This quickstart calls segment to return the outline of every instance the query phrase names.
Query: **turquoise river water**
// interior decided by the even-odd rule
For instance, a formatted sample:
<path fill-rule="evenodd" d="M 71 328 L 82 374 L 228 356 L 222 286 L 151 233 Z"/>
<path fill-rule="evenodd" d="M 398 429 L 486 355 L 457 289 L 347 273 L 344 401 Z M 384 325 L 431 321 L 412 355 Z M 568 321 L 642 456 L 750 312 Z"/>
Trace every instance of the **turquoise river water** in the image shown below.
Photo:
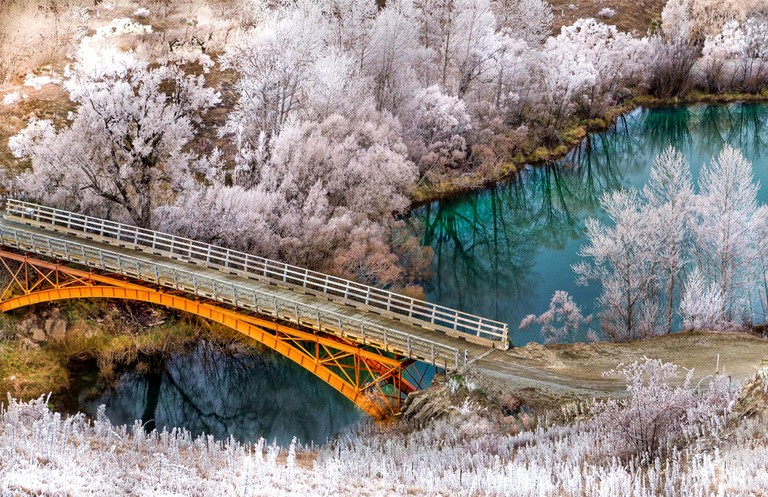
<path fill-rule="evenodd" d="M 576 286 L 571 265 L 579 261 L 578 250 L 584 243 L 584 221 L 591 216 L 600 216 L 599 199 L 604 192 L 623 187 L 643 187 L 655 156 L 670 143 L 682 151 L 691 163 L 694 175 L 727 143 L 733 144 L 754 162 L 755 176 L 763 183 L 768 182 L 768 105 L 736 104 L 725 106 L 705 106 L 639 109 L 622 118 L 610 130 L 590 135 L 563 159 L 544 166 L 526 168 L 515 177 L 492 188 L 419 207 L 410 218 L 421 225 L 423 243 L 434 248 L 433 276 L 427 283 L 428 300 L 509 323 L 514 345 L 540 340 L 533 331 L 520 332 L 517 325 L 526 314 L 544 312 L 555 289 L 568 290 L 586 313 L 590 313 L 599 288 Z M 337 392 L 288 360 L 272 353 L 255 356 L 228 355 L 203 342 L 191 353 L 169 359 L 161 372 L 146 376 L 132 371 L 121 376 L 114 391 L 91 399 L 81 393 L 80 408 L 94 415 L 98 404 L 105 404 L 112 422 L 132 424 L 134 419 L 143 419 L 149 427 L 184 427 L 196 434 L 209 433 L 220 439 L 229 437 L 252 442 L 260 437 L 286 445 L 296 435 L 303 443 L 320 442 L 362 420 L 364 415 Z M 768 189 L 760 189 L 760 200 L 768 203 Z"/>

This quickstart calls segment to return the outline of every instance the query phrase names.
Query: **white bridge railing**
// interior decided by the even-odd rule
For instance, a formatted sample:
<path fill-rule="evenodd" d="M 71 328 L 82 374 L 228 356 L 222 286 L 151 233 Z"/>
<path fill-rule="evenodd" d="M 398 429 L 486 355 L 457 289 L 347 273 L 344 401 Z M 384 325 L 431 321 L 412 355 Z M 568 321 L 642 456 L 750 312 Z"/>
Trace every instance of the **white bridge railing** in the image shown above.
<path fill-rule="evenodd" d="M 509 332 L 507 324 L 336 277 L 245 253 L 164 233 L 9 198 L 6 205 L 5 218 L 23 223 L 129 248 L 236 274 L 243 277 L 267 281 L 312 294 L 321 294 L 345 304 L 427 329 L 438 331 L 473 342 L 506 350 L 509 346 Z"/>
<path fill-rule="evenodd" d="M 239 285 L 135 257 L 16 228 L 0 223 L 0 245 L 75 263 L 180 290 L 199 296 L 271 316 L 317 330 L 352 339 L 360 343 L 374 345 L 385 350 L 448 369 L 459 368 L 460 356 L 458 349 L 361 319 L 344 315 L 333 311 L 278 296 L 244 285 Z"/>

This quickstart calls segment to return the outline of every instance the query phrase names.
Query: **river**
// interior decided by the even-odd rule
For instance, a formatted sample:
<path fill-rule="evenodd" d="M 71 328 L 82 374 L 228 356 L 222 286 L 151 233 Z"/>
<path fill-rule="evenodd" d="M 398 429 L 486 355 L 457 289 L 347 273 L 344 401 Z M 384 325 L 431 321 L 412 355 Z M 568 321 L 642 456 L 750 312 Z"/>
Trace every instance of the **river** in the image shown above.
<path fill-rule="evenodd" d="M 519 323 L 528 313 L 540 314 L 548 308 L 552 294 L 557 290 L 568 290 L 585 315 L 595 311 L 593 304 L 600 291 L 597 285 L 577 286 L 571 266 L 580 261 L 579 248 L 585 244 L 584 223 L 588 217 L 600 217 L 599 202 L 604 192 L 627 187 L 643 188 L 655 157 L 667 146 L 673 145 L 688 158 L 695 181 L 702 167 L 728 143 L 740 149 L 754 164 L 755 177 L 763 183 L 768 182 L 768 104 L 731 104 L 647 109 L 639 108 L 621 119 L 607 131 L 590 135 L 564 158 L 540 167 L 527 167 L 512 179 L 485 190 L 429 204 L 413 212 L 423 234 L 423 243 L 435 250 L 431 278 L 426 287 L 428 300 L 509 323 L 513 345 L 541 340 L 534 329 L 518 330 Z M 762 188 L 759 193 L 760 202 L 768 202 L 768 189 Z"/>
<path fill-rule="evenodd" d="M 654 158 L 664 148 L 673 144 L 688 157 L 695 178 L 703 165 L 728 142 L 741 149 L 755 165 L 755 178 L 768 182 L 768 105 L 735 104 L 726 106 L 703 105 L 690 107 L 639 109 L 622 118 L 608 131 L 591 134 L 563 159 L 543 166 L 526 168 L 514 178 L 486 190 L 432 203 L 415 210 L 410 217 L 435 255 L 426 291 L 431 301 L 509 323 L 515 346 L 541 339 L 532 331 L 518 331 L 518 323 L 527 314 L 544 312 L 555 289 L 568 290 L 586 313 L 591 313 L 598 288 L 576 286 L 571 265 L 579 261 L 578 250 L 584 243 L 584 221 L 591 216 L 600 216 L 599 199 L 604 192 L 623 187 L 643 187 Z M 202 341 L 191 353 L 171 357 L 160 371 L 151 375 L 129 372 L 121 375 L 113 392 L 93 396 L 83 389 L 78 403 L 81 409 L 93 415 L 98 405 L 103 403 L 112 422 L 132 424 L 134 419 L 144 419 L 149 427 L 184 427 L 196 434 L 209 433 L 220 439 L 230 437 L 249 442 L 261 437 L 285 445 L 296 435 L 303 443 L 319 443 L 361 421 L 363 414 L 332 388 L 288 360 L 269 351 L 259 355 L 231 354 Z M 760 201 L 768 202 L 768 190 L 760 189 Z"/>

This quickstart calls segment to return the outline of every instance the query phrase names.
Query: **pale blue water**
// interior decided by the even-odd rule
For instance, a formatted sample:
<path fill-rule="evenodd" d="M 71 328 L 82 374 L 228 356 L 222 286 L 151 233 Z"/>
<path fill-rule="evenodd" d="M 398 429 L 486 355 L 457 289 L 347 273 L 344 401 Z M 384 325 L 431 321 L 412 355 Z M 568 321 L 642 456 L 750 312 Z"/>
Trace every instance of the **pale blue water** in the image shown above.
<path fill-rule="evenodd" d="M 682 151 L 691 163 L 694 180 L 703 166 L 728 143 L 740 148 L 754 164 L 755 177 L 763 183 L 768 183 L 768 104 L 735 104 L 727 106 L 702 105 L 693 107 L 638 109 L 619 121 L 607 132 L 591 134 L 564 159 L 545 166 L 527 168 L 512 179 L 487 190 L 433 203 L 416 210 L 413 215 L 424 227 L 423 241 L 435 251 L 433 274 L 426 287 L 429 300 L 509 323 L 514 345 L 540 340 L 535 331 L 517 329 L 522 318 L 529 313 L 541 314 L 547 307 L 555 290 L 568 290 L 586 314 L 594 311 L 593 303 L 600 290 L 595 285 L 584 287 L 576 285 L 571 265 L 579 261 L 578 251 L 586 241 L 583 236 L 584 220 L 591 216 L 599 216 L 599 199 L 604 192 L 623 187 L 642 187 L 648 179 L 651 164 L 660 151 L 671 144 Z M 760 188 L 760 202 L 768 202 L 768 189 Z"/>

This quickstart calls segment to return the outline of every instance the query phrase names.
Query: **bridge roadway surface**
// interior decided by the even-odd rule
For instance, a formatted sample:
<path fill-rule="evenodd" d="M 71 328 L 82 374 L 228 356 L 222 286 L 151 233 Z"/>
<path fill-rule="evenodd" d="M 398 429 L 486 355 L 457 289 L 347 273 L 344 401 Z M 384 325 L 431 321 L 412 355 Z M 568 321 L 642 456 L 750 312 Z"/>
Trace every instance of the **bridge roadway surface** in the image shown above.
<path fill-rule="evenodd" d="M 93 254 L 99 252 L 122 255 L 126 268 L 122 275 L 147 281 L 147 277 L 137 278 L 129 269 L 130 264 L 124 261 L 137 260 L 148 267 L 159 266 L 165 271 L 176 271 L 187 274 L 192 273 L 200 277 L 198 281 L 208 278 L 221 284 L 220 289 L 229 285 L 235 285 L 240 293 L 242 288 L 304 305 L 328 315 L 338 315 L 364 324 L 369 335 L 361 337 L 356 329 L 345 328 L 341 335 L 345 338 L 373 344 L 421 361 L 452 369 L 463 365 L 466 358 L 472 361 L 487 355 L 491 348 L 438 332 L 401 322 L 391 317 L 358 309 L 321 294 L 300 293 L 301 288 L 286 288 L 271 282 L 260 281 L 181 261 L 93 240 L 88 240 L 65 233 L 19 223 L 8 219 L 0 219 L 0 241 L 2 245 L 28 252 L 81 263 L 79 252 L 72 250 L 69 258 L 63 256 L 65 252 L 59 249 L 49 253 L 45 243 L 38 243 L 38 250 L 31 250 L 29 246 L 19 246 L 12 240 L 20 234 L 32 235 L 38 242 L 46 240 L 57 240 L 68 243 L 73 247 L 85 246 Z M 393 331 L 389 338 L 386 344 L 377 343 L 374 330 L 378 328 Z M 339 335 L 338 331 L 324 323 L 320 326 L 323 331 Z M 407 346 L 404 342 L 396 340 L 398 333 L 412 338 Z M 98 258 L 91 256 L 88 266 L 98 268 Z M 201 283 L 198 295 L 211 298 L 211 292 L 203 290 Z M 281 310 L 279 317 L 284 320 L 297 321 Z M 275 316 L 271 309 L 259 307 L 260 313 Z M 299 322 L 302 326 L 317 328 L 303 318 Z M 435 344 L 438 353 L 432 352 L 429 344 Z M 245 298 L 236 294 L 235 298 L 240 302 Z M 215 299 L 221 302 L 232 303 L 223 298 Z M 107 274 L 121 271 L 106 271 Z M 246 291 L 239 294 L 247 296 Z"/>

